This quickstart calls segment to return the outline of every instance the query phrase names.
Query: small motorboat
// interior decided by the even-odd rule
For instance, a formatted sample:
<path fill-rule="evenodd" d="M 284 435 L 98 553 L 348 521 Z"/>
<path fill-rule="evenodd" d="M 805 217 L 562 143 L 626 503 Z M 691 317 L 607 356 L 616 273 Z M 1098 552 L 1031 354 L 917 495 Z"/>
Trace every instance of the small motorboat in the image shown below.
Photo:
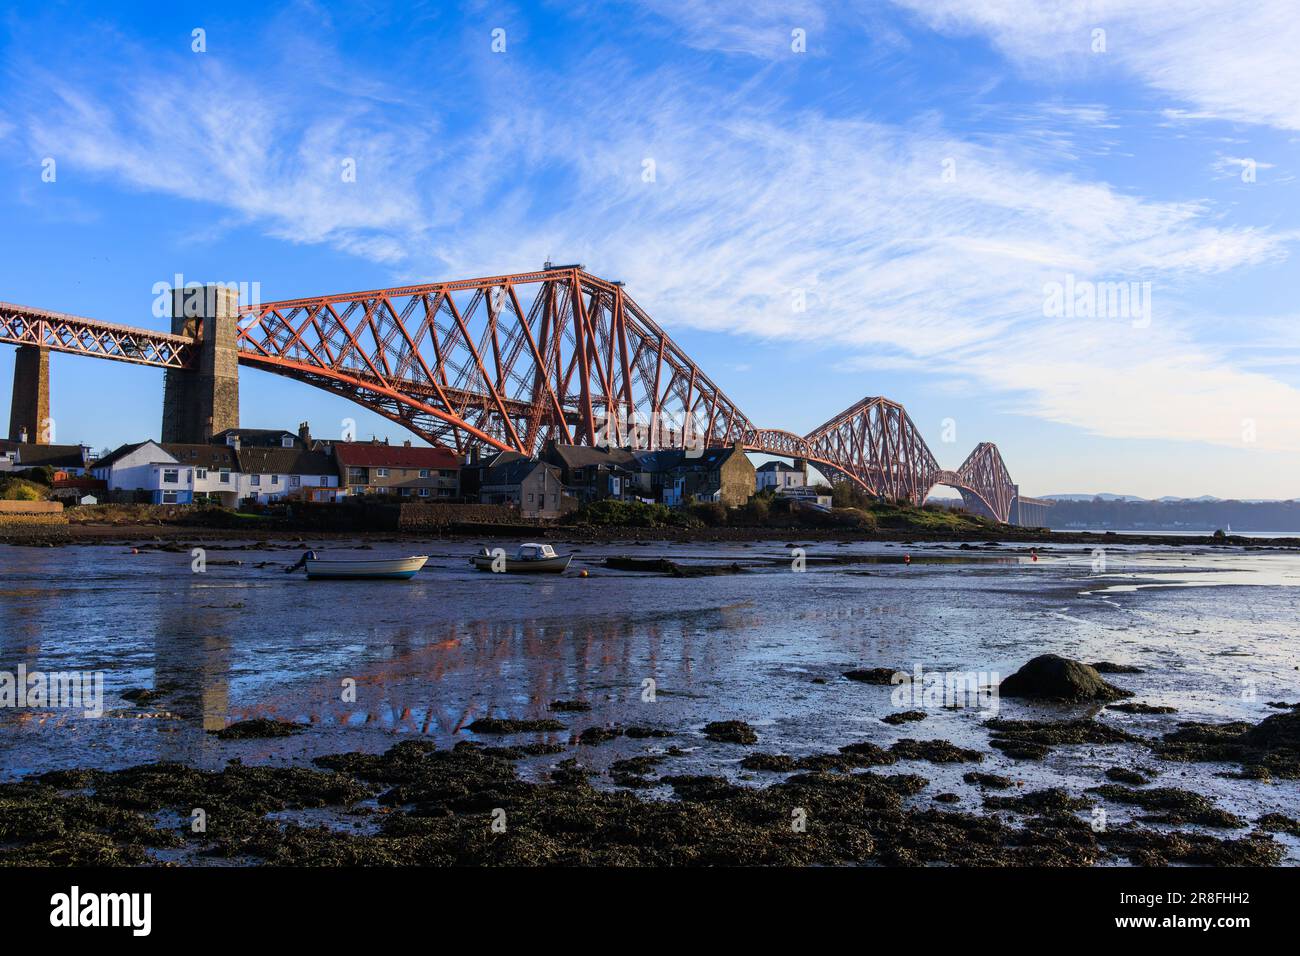
<path fill-rule="evenodd" d="M 352 560 L 322 560 L 312 551 L 307 551 L 298 563 L 285 570 L 293 571 L 303 567 L 309 580 L 340 580 L 344 579 L 363 580 L 410 579 L 425 566 L 428 560 L 428 555 L 411 556 L 402 558 L 379 558 Z"/>
<path fill-rule="evenodd" d="M 508 573 L 561 573 L 566 570 L 572 558 L 572 554 L 558 556 L 550 544 L 525 543 L 520 545 L 513 558 L 505 556 L 503 552 L 495 554 L 486 548 L 481 549 L 480 553 L 470 558 L 471 565 L 483 571 L 496 571 Z"/>

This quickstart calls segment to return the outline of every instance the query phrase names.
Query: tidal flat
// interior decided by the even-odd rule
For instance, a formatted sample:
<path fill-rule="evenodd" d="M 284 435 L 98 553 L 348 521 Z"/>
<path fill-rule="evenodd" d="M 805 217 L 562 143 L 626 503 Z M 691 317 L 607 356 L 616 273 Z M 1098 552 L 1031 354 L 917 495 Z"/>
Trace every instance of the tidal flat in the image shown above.
<path fill-rule="evenodd" d="M 1037 865 L 1296 864 L 1300 861 L 1300 715 L 1296 641 L 1300 618 L 1300 554 L 1255 549 L 1118 546 L 1056 545 L 784 541 L 700 544 L 556 542 L 577 555 L 569 575 L 545 580 L 477 573 L 465 561 L 478 543 L 462 540 L 298 542 L 204 544 L 204 570 L 196 572 L 190 549 L 125 540 L 119 545 L 0 548 L 0 671 L 103 672 L 104 716 L 53 707 L 0 707 L 0 862 L 67 864 L 732 864 Z M 1042 653 L 1090 663 L 1123 697 L 1072 702 L 1003 697 L 990 689 Z M 430 553 L 430 564 L 412 582 L 311 582 L 282 573 L 305 545 L 342 554 Z M 662 560 L 719 574 L 619 570 Z M 895 674 L 975 677 L 973 683 L 890 681 Z"/>

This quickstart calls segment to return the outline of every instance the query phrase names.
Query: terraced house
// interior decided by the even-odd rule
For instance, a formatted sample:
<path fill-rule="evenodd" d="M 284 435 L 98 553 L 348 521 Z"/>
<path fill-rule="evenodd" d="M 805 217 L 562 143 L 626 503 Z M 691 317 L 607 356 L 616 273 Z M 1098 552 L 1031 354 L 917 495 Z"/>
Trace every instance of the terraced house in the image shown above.
<path fill-rule="evenodd" d="M 369 442 L 337 442 L 333 447 L 339 477 L 347 494 L 351 496 L 373 495 L 426 500 L 455 498 L 459 493 L 460 464 L 456 454 L 447 448 L 413 446 L 408 440 L 399 446 L 373 440 Z"/>
<path fill-rule="evenodd" d="M 253 500 L 262 505 L 283 500 L 301 500 L 326 503 L 336 501 L 341 493 L 336 465 L 330 455 L 300 447 L 254 447 L 240 447 L 236 453 L 239 465 L 239 496 L 241 501 Z"/>

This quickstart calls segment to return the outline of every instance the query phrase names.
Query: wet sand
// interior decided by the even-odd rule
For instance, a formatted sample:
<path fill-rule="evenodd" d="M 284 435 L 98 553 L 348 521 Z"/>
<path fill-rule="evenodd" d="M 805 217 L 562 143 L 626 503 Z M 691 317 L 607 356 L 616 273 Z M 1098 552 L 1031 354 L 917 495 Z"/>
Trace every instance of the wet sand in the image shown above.
<path fill-rule="evenodd" d="M 1026 548 L 806 542 L 806 572 L 793 572 L 785 542 L 642 546 L 573 544 L 589 576 L 543 580 L 475 574 L 462 562 L 475 542 L 441 540 L 370 547 L 433 553 L 429 568 L 409 584 L 307 582 L 279 573 L 296 553 L 210 547 L 206 572 L 192 574 L 188 550 L 134 554 L 107 547 L 0 548 L 6 633 L 0 667 L 104 670 L 110 712 L 96 721 L 65 712 L 0 711 L 0 800 L 20 822 L 0 833 L 0 860 L 247 862 L 876 863 L 1300 863 L 1299 801 L 1286 738 L 1268 753 L 1240 745 L 1241 736 L 1300 697 L 1294 654 L 1300 558 L 1238 549 L 1107 548 L 1107 569 L 1096 571 L 1091 548 L 1055 549 L 1032 561 Z M 997 710 L 891 699 L 893 688 L 843 676 L 871 668 L 1006 674 L 1043 652 L 1136 666 L 1141 673 L 1105 675 L 1141 707 L 997 701 Z M 739 564 L 740 573 L 695 578 L 605 570 L 604 556 L 665 557 L 684 565 Z M 215 732 L 256 717 L 301 725 L 287 736 L 243 738 Z M 197 805 L 208 809 L 207 833 L 193 834 L 187 814 Z M 493 810 L 504 811 L 504 832 L 493 832 Z"/>

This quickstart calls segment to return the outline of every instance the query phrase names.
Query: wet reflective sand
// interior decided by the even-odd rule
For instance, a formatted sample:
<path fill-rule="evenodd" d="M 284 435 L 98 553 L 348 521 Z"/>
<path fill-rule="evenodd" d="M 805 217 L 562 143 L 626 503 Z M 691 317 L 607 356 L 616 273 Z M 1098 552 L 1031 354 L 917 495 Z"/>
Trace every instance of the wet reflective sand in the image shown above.
<path fill-rule="evenodd" d="M 1276 711 L 1267 702 L 1300 702 L 1300 555 L 1285 552 L 1108 548 L 1103 572 L 1087 548 L 1009 549 L 871 544 L 806 546 L 807 571 L 794 572 L 785 543 L 581 546 L 569 575 L 543 578 L 481 574 L 465 563 L 477 542 L 430 541 L 375 545 L 356 556 L 430 553 L 428 567 L 411 582 L 310 582 L 280 572 L 298 552 L 208 549 L 208 570 L 194 574 L 189 553 L 131 553 L 119 546 L 0 549 L 0 670 L 104 671 L 106 714 L 98 720 L 57 708 L 0 709 L 0 774 L 5 780 L 60 767 L 116 768 L 165 759 L 216 769 L 235 756 L 247 762 L 302 763 L 321 753 L 381 750 L 417 734 L 445 745 L 476 737 L 465 726 L 479 717 L 558 718 L 566 730 L 478 740 L 569 743 L 571 735 L 596 724 L 646 725 L 669 730 L 672 738 L 616 741 L 523 762 L 522 773 L 537 776 L 568 754 L 601 771 L 618 758 L 676 746 L 675 773 L 722 773 L 742 781 L 761 779 L 738 765 L 753 749 L 799 757 L 867 739 L 886 747 L 900 738 L 942 739 L 987 753 L 978 770 L 1078 792 L 1104 782 L 1105 768 L 1143 763 L 1161 769 L 1160 784 L 1198 791 L 1249 819 L 1271 811 L 1300 816 L 1300 784 L 1224 779 L 1225 765 L 1161 764 L 1129 744 L 1062 746 L 1039 762 L 1017 761 L 990 747 L 979 709 L 927 707 L 924 722 L 890 726 L 891 689 L 843 679 L 851 668 L 1010 673 L 1038 653 L 1137 665 L 1144 673 L 1108 676 L 1143 703 L 1176 707 L 1175 714 L 1148 715 L 1001 700 L 998 717 L 1051 719 L 1092 714 L 1135 734 L 1153 737 L 1189 720 L 1257 722 Z M 687 578 L 607 571 L 599 559 L 614 554 L 746 567 L 742 574 Z M 309 723 L 307 732 L 282 740 L 220 741 L 207 732 L 256 715 Z M 896 769 L 922 772 L 933 782 L 928 793 L 952 792 L 978 808 L 978 792 L 960 779 L 971 765 L 903 762 Z M 707 721 L 746 720 L 760 735 L 757 749 L 706 740 L 698 731 Z M 120 695 L 138 687 L 163 691 L 158 701 L 137 707 Z M 550 701 L 589 701 L 589 713 L 551 712 Z M 1300 860 L 1297 838 L 1280 835 L 1292 864 Z"/>

